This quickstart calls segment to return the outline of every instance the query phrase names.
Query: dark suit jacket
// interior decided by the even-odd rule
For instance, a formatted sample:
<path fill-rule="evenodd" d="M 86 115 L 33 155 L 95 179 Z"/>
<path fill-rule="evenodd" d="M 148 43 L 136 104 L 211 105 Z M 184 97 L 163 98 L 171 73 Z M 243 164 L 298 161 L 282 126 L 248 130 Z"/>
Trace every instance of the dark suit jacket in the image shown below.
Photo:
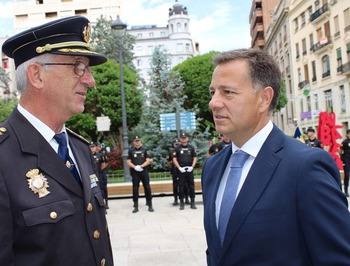
<path fill-rule="evenodd" d="M 76 136 L 69 134 L 70 144 L 80 170 L 83 184 L 83 190 L 77 183 L 51 146 L 33 126 L 15 108 L 9 119 L 0 126 L 0 169 L 0 265 L 6 265 L 65 266 L 72 265 L 87 266 L 106 265 L 113 265 L 112 255 L 103 199 L 99 185 L 92 188 L 91 177 L 98 170 L 94 166 L 89 146 Z M 49 194 L 40 198 L 38 193 L 34 193 L 30 188 L 26 174 L 33 169 L 37 169 L 47 180 Z M 42 176 L 39 180 L 43 180 Z"/>
<path fill-rule="evenodd" d="M 229 220 L 223 247 L 221 246 L 215 220 L 215 200 L 220 181 L 232 151 L 230 147 L 209 158 L 204 165 L 202 173 L 202 185 L 204 208 L 204 224 L 207 241 L 207 259 L 208 265 L 215 266 L 241 265 L 292 266 L 350 265 L 350 216 L 347 206 L 347 199 L 341 191 L 340 175 L 334 160 L 326 151 L 319 149 L 313 149 L 302 143 L 285 135 L 275 126 L 263 145 L 250 170 L 235 203 Z"/>

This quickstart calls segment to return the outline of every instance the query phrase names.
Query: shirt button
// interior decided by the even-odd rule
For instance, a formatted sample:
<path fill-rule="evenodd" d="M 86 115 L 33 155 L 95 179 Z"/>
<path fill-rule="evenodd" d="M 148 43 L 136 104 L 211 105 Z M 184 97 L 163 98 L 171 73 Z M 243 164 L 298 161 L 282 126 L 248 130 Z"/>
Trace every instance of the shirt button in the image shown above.
<path fill-rule="evenodd" d="M 100 232 L 97 230 L 96 229 L 93 233 L 93 237 L 94 239 L 98 239 L 100 236 Z"/>
<path fill-rule="evenodd" d="M 50 218 L 54 220 L 56 219 L 58 215 L 57 214 L 56 212 L 51 212 L 50 214 Z"/>

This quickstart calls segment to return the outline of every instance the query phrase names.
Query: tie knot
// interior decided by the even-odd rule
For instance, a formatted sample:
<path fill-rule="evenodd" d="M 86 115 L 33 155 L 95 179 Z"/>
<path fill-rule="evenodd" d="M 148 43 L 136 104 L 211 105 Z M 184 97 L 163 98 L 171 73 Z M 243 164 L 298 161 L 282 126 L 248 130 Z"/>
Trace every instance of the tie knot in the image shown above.
<path fill-rule="evenodd" d="M 231 169 L 232 167 L 239 168 L 237 167 L 242 168 L 246 160 L 247 160 L 249 156 L 250 155 L 245 152 L 241 150 L 237 150 L 233 155 L 232 153 L 231 162 Z"/>
<path fill-rule="evenodd" d="M 67 146 L 67 142 L 65 132 L 61 132 L 63 133 L 56 134 L 55 133 L 54 138 L 60 146 Z"/>

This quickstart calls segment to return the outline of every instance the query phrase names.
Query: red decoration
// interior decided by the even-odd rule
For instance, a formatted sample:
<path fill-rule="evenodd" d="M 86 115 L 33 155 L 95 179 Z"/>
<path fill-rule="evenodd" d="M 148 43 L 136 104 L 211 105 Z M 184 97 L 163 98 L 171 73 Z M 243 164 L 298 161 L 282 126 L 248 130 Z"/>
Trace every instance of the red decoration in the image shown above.
<path fill-rule="evenodd" d="M 337 139 L 341 139 L 342 137 L 337 130 L 338 128 L 342 128 L 344 126 L 340 125 L 336 125 L 335 123 L 336 121 L 336 117 L 335 113 L 321 112 L 319 115 L 318 137 L 321 141 L 323 145 L 324 146 L 329 146 L 329 152 L 336 162 L 337 165 L 340 170 L 343 170 L 343 164 L 338 152 L 341 145 L 337 143 Z"/>

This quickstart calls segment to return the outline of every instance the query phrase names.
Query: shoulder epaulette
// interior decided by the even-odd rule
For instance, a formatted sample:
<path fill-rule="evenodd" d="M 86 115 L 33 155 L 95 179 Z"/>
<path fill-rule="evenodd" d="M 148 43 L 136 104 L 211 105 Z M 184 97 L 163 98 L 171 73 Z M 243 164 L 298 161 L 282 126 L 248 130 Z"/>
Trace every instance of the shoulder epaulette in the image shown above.
<path fill-rule="evenodd" d="M 68 132 L 73 135 L 77 137 L 81 140 L 87 143 L 87 144 L 91 144 L 91 142 L 87 140 L 87 139 L 73 131 L 68 128 L 66 128 L 67 132 Z"/>

